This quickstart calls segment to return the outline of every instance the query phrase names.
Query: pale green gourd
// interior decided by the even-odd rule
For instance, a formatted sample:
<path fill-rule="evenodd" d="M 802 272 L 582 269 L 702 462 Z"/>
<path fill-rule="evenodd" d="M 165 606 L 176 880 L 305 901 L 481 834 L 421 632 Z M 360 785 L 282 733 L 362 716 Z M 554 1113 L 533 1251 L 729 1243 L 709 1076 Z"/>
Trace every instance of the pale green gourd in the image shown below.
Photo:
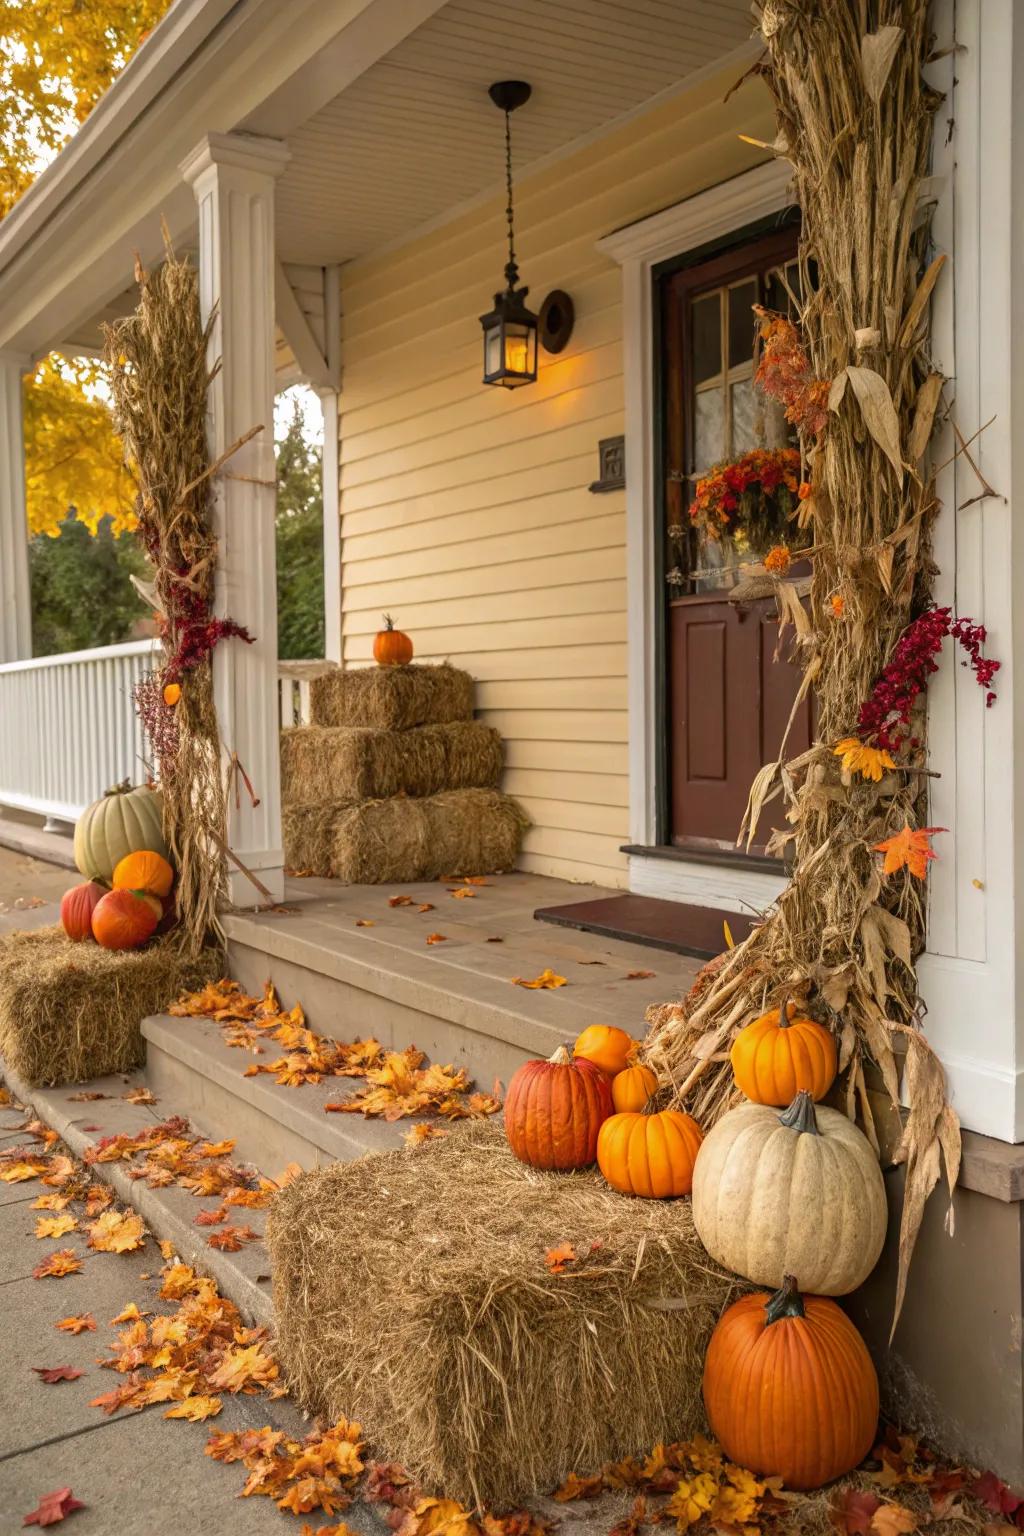
<path fill-rule="evenodd" d="M 162 832 L 163 801 L 160 791 L 144 786 L 132 788 L 126 783 L 109 790 L 102 798 L 86 809 L 76 824 L 74 838 L 74 855 L 76 867 L 87 879 L 97 879 L 110 884 L 115 867 L 128 853 L 150 850 L 169 860 L 169 853 Z"/>

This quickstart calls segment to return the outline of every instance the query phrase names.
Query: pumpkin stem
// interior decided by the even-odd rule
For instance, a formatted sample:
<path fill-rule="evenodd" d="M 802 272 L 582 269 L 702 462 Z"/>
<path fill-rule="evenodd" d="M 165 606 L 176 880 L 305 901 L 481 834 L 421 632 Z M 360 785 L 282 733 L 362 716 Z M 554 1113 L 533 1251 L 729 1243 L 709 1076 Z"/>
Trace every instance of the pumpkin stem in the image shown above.
<path fill-rule="evenodd" d="M 813 1097 L 808 1090 L 800 1090 L 790 1105 L 778 1116 L 781 1124 L 802 1134 L 806 1133 L 820 1135 L 816 1117 Z"/>
<path fill-rule="evenodd" d="M 387 614 L 383 614 L 383 619 L 385 630 L 389 632 L 393 631 L 395 627 L 394 621 L 391 615 Z"/>
<path fill-rule="evenodd" d="M 787 995 L 780 1006 L 779 1011 L 779 1028 L 785 1029 L 789 1027 L 791 1022 L 789 1017 L 790 997 Z"/>
<path fill-rule="evenodd" d="M 567 1043 L 559 1046 L 548 1060 L 553 1063 L 558 1064 L 570 1064 L 572 1060 L 572 1052 L 571 1048 Z"/>
<path fill-rule="evenodd" d="M 766 1318 L 766 1327 L 784 1318 L 796 1318 L 805 1316 L 803 1300 L 797 1288 L 796 1277 L 786 1274 L 781 1288 L 771 1296 L 765 1306 Z"/>

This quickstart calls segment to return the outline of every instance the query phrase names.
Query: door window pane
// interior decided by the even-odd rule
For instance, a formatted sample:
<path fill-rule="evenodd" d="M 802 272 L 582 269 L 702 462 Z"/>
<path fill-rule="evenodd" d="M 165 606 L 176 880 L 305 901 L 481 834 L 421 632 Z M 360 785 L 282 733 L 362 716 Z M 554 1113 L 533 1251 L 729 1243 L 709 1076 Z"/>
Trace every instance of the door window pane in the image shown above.
<path fill-rule="evenodd" d="M 755 397 L 752 379 L 746 379 L 731 385 L 731 457 L 737 457 L 759 445 L 759 435 L 757 428 L 761 424 L 757 419 L 762 402 Z"/>
<path fill-rule="evenodd" d="M 721 294 L 715 293 L 696 300 L 691 307 L 691 322 L 693 381 L 696 386 L 721 374 Z"/>
<path fill-rule="evenodd" d="M 730 368 L 750 362 L 752 356 L 754 335 L 754 318 L 752 307 L 758 300 L 756 278 L 752 278 L 728 289 L 728 362 Z"/>
<path fill-rule="evenodd" d="M 724 440 L 724 392 L 716 387 L 698 393 L 695 398 L 694 443 L 695 472 L 701 473 L 722 459 L 725 451 Z"/>

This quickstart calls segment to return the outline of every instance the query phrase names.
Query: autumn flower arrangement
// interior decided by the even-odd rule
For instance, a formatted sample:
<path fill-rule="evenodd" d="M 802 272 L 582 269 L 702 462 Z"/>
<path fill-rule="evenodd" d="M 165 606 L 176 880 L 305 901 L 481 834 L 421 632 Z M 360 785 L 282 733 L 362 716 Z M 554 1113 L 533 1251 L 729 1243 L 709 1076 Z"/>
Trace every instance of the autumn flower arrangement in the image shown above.
<path fill-rule="evenodd" d="M 735 461 L 716 465 L 697 481 L 695 497 L 689 508 L 689 522 L 711 541 L 733 536 L 756 551 L 779 542 L 796 505 L 801 481 L 799 451 L 789 447 L 777 449 L 754 448 Z"/>

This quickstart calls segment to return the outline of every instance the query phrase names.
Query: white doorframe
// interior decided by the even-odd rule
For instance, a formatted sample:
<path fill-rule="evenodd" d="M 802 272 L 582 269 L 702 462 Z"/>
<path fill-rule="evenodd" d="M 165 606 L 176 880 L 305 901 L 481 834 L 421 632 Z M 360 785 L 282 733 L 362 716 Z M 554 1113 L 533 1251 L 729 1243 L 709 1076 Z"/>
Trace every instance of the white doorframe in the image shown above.
<path fill-rule="evenodd" d="M 654 392 L 653 269 L 660 263 L 784 209 L 791 203 L 788 163 L 774 160 L 600 239 L 596 247 L 621 265 L 623 282 L 626 468 L 628 688 L 630 843 L 641 848 L 653 847 L 656 840 L 658 691 L 664 683 L 658 675 L 655 625 L 659 606 L 656 585 L 656 488 Z M 780 875 L 654 855 L 630 854 L 630 889 L 639 893 L 738 911 L 768 906 L 786 883 Z"/>

